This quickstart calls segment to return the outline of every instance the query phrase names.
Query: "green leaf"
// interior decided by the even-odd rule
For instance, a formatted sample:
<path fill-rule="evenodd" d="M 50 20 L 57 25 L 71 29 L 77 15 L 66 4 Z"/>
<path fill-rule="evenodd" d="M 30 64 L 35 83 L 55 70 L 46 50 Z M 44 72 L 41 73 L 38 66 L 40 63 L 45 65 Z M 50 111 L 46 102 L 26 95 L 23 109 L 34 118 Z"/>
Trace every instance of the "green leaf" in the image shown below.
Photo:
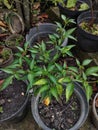
<path fill-rule="evenodd" d="M 32 88 L 33 84 L 34 78 L 33 74 L 29 73 L 27 77 L 28 77 L 28 80 L 30 84 L 30 88 Z"/>
<path fill-rule="evenodd" d="M 87 85 L 86 87 L 85 85 L 87 99 L 89 101 L 91 97 L 92 93 L 92 87 L 89 85 Z"/>
<path fill-rule="evenodd" d="M 2 87 L 0 89 L 1 91 L 5 89 L 7 87 L 8 87 L 9 84 L 12 83 L 13 76 L 9 76 L 11 77 L 6 78 L 0 87 Z"/>
<path fill-rule="evenodd" d="M 93 61 L 91 59 L 87 59 L 83 61 L 82 65 L 84 66 L 88 65 Z"/>
<path fill-rule="evenodd" d="M 19 63 L 22 67 L 22 57 L 20 57 L 19 59 Z"/>
<path fill-rule="evenodd" d="M 43 93 L 47 91 L 48 89 L 49 91 L 49 86 L 47 85 L 43 85 L 45 86 L 40 87 L 38 91 L 40 91 L 37 93 Z"/>
<path fill-rule="evenodd" d="M 0 106 L 0 113 L 3 113 L 3 108 L 4 107 Z"/>
<path fill-rule="evenodd" d="M 83 79 L 86 80 L 87 80 L 86 74 L 83 72 L 82 76 L 83 74 Z"/>
<path fill-rule="evenodd" d="M 25 42 L 24 44 L 25 52 L 29 46 L 30 42 L 28 41 L 29 42 Z"/>
<path fill-rule="evenodd" d="M 37 86 L 44 85 L 48 82 L 47 81 L 46 79 L 40 79 L 36 81 L 33 85 L 39 85 Z"/>
<path fill-rule="evenodd" d="M 85 73 L 86 73 L 87 76 L 89 76 L 93 74 L 94 72 L 94 74 L 98 72 L 98 66 L 94 66 L 89 68 L 88 68 Z"/>
<path fill-rule="evenodd" d="M 67 103 L 70 98 L 74 90 L 74 84 L 72 83 L 68 83 L 66 86 L 66 92 L 65 93 L 66 97 L 66 101 Z"/>
<path fill-rule="evenodd" d="M 76 67 L 70 66 L 72 67 L 68 67 L 69 69 L 70 70 L 76 73 L 78 73 L 78 68 Z"/>
<path fill-rule="evenodd" d="M 3 68 L 5 69 L 0 69 L 0 70 L 4 71 L 4 72 L 9 74 L 13 74 L 13 70 L 11 69 Z"/>
<path fill-rule="evenodd" d="M 59 71 L 62 71 L 63 68 L 62 67 L 60 64 L 55 63 L 56 66 Z"/>
<path fill-rule="evenodd" d="M 52 87 L 50 90 L 50 92 L 56 99 L 58 102 L 58 97 L 59 99 L 58 94 L 56 87 Z"/>
<path fill-rule="evenodd" d="M 70 28 L 67 32 L 67 36 L 68 34 L 69 36 L 74 32 L 76 28 L 72 28 L 71 30 Z"/>
<path fill-rule="evenodd" d="M 16 47 L 20 50 L 19 51 L 23 53 L 24 52 L 23 48 L 19 47 L 19 46 Z"/>
<path fill-rule="evenodd" d="M 63 92 L 63 86 L 59 84 L 56 85 L 56 86 L 58 94 L 61 96 Z"/>
<path fill-rule="evenodd" d="M 41 45 L 43 53 L 46 49 L 46 46 L 44 42 L 42 41 Z"/>
<path fill-rule="evenodd" d="M 83 2 L 80 6 L 79 12 L 80 11 L 87 10 L 89 7 L 87 3 L 85 2 Z"/>
<path fill-rule="evenodd" d="M 65 15 L 61 15 L 62 20 L 65 21 L 66 20 L 66 16 Z"/>
<path fill-rule="evenodd" d="M 13 8 L 12 7 L 9 3 L 9 1 L 7 0 L 3 0 L 4 5 L 9 9 Z"/>
<path fill-rule="evenodd" d="M 72 8 L 76 6 L 76 4 L 77 0 L 67 0 L 67 4 L 66 7 L 68 8 Z"/>
<path fill-rule="evenodd" d="M 62 25 L 60 23 L 56 22 L 55 22 L 58 27 L 61 28 L 62 28 Z"/>
<path fill-rule="evenodd" d="M 71 79 L 68 77 L 64 77 L 66 78 L 61 78 L 57 81 L 60 83 L 67 83 L 71 82 Z"/>
<path fill-rule="evenodd" d="M 35 60 L 36 59 L 33 59 L 30 64 L 30 69 L 32 70 L 34 68 Z"/>
<path fill-rule="evenodd" d="M 24 57 L 24 59 L 29 66 L 31 61 L 28 57 Z"/>
<path fill-rule="evenodd" d="M 55 76 L 48 74 L 49 79 L 55 84 L 57 84 L 57 81 Z"/>
<path fill-rule="evenodd" d="M 34 47 L 33 49 L 30 49 L 29 51 L 34 54 L 37 54 L 38 53 L 38 49 L 37 51 Z"/>
<path fill-rule="evenodd" d="M 50 72 L 54 70 L 55 66 L 56 65 L 48 65 L 48 71 Z"/>
<path fill-rule="evenodd" d="M 73 56 L 72 52 L 68 51 L 67 50 L 66 54 L 71 57 L 73 57 Z"/>
<path fill-rule="evenodd" d="M 76 61 L 76 62 L 78 66 L 80 66 L 80 62 L 77 58 Z"/>

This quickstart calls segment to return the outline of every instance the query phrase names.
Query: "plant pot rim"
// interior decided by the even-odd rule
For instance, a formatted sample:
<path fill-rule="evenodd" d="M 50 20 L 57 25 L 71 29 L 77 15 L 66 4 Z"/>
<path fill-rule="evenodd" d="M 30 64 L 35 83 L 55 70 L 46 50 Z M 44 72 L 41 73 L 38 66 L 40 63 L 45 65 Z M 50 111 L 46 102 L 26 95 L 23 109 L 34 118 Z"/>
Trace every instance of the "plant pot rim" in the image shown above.
<path fill-rule="evenodd" d="M 18 33 L 23 33 L 25 28 L 23 20 L 19 14 L 15 12 L 10 11 L 8 14 L 8 16 L 9 18 L 11 13 L 12 14 L 18 18 L 21 24 L 21 32 Z M 14 33 L 18 34 L 17 33 L 13 28 L 10 22 L 8 22 L 9 28 L 12 34 L 16 34 Z"/>
<path fill-rule="evenodd" d="M 49 26 L 51 26 L 51 28 L 54 27 L 55 29 L 55 34 L 56 32 L 57 25 L 52 23 L 44 23 L 40 24 L 37 26 L 30 29 L 28 34 L 26 36 L 26 41 L 29 42 L 30 47 L 32 47 L 31 43 L 32 44 L 31 42 L 32 40 L 33 39 L 39 35 L 40 35 L 44 34 L 42 35 L 47 34 L 52 34 L 53 32 L 48 29 L 48 30 L 42 30 L 38 32 L 38 28 L 42 28 L 46 26 L 46 28 L 45 29 Z M 64 43 L 63 41 L 62 46 L 66 46 L 68 42 L 68 38 L 65 38 Z M 32 35 L 30 34 L 35 33 Z M 31 36 L 30 37 L 30 35 L 31 35 Z"/>
<path fill-rule="evenodd" d="M 71 128 L 68 130 L 76 130 L 80 128 L 85 121 L 88 115 L 89 111 L 89 102 L 88 104 L 87 99 L 84 91 L 80 85 L 81 84 L 79 84 L 75 82 L 75 90 L 74 88 L 75 92 L 79 98 L 80 100 L 78 101 L 82 101 L 80 103 L 82 111 L 81 109 L 81 112 L 80 117 L 76 124 Z M 40 127 L 44 130 L 52 130 L 52 129 L 47 127 L 43 122 L 40 117 L 38 111 L 38 103 L 40 95 L 40 94 L 36 96 L 38 97 L 34 97 L 34 95 L 32 96 L 31 103 L 31 108 L 33 116 L 35 120 L 39 126 Z M 85 99 L 82 99 L 83 98 Z"/>
<path fill-rule="evenodd" d="M 17 111 L 13 114 L 7 118 L 0 120 L 0 123 L 4 122 L 11 119 L 19 113 L 20 113 L 20 112 L 24 107 L 27 103 L 29 98 L 29 91 L 26 95 L 25 103 L 24 101 L 23 104 L 21 106 L 18 110 L 19 111 Z M 27 82 L 23 81 L 26 85 L 27 85 Z"/>
<path fill-rule="evenodd" d="M 94 98 L 93 102 L 92 106 L 93 104 L 92 109 L 95 117 L 98 121 L 98 116 L 95 106 L 95 101 L 98 96 L 98 93 L 97 93 Z"/>

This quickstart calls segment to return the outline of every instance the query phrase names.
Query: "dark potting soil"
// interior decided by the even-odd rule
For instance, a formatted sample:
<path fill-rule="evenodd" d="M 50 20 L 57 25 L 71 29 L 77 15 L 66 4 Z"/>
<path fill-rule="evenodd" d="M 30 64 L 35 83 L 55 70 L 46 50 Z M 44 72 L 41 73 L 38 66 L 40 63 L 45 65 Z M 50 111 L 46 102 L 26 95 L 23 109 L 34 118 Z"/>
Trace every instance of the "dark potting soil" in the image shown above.
<path fill-rule="evenodd" d="M 35 44 L 41 44 L 42 42 L 46 43 L 46 48 L 47 50 L 52 49 L 54 45 L 47 42 L 49 42 L 50 41 L 49 36 L 50 35 L 52 34 L 47 34 L 43 36 L 40 36 L 36 39 Z"/>
<path fill-rule="evenodd" d="M 69 130 L 72 126 L 76 125 L 75 124 L 78 120 L 80 116 L 80 104 L 75 94 L 76 93 L 74 93 L 71 98 L 67 103 L 65 100 L 65 96 L 62 97 L 60 102 L 59 104 L 56 100 L 52 100 L 51 104 L 49 106 L 45 106 L 44 104 L 40 102 L 39 105 L 39 114 L 42 120 L 45 124 L 47 126 L 50 128 L 57 130 Z"/>
<path fill-rule="evenodd" d="M 3 111 L 4 112 L 0 113 L 0 120 L 2 120 L 8 118 L 19 110 L 25 101 L 26 97 L 26 84 L 24 82 L 20 81 L 18 81 L 14 80 L 14 84 L 13 82 L 12 85 L 10 85 L 4 90 L 0 92 L 0 107 L 4 108 L 3 109 Z"/>

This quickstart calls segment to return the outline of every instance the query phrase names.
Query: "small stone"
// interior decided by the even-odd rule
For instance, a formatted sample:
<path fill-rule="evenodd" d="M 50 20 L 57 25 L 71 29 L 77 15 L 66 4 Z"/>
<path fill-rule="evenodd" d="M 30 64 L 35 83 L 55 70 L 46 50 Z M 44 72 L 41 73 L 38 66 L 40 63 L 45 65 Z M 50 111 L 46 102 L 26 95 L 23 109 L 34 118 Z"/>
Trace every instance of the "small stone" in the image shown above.
<path fill-rule="evenodd" d="M 5 102 L 5 100 L 3 99 L 0 100 L 0 105 L 3 105 Z"/>
<path fill-rule="evenodd" d="M 8 102 L 11 102 L 11 99 L 8 99 Z"/>
<path fill-rule="evenodd" d="M 24 96 L 24 92 L 22 92 L 21 95 Z"/>
<path fill-rule="evenodd" d="M 70 119 L 67 119 L 68 122 L 72 124 L 74 122 Z"/>

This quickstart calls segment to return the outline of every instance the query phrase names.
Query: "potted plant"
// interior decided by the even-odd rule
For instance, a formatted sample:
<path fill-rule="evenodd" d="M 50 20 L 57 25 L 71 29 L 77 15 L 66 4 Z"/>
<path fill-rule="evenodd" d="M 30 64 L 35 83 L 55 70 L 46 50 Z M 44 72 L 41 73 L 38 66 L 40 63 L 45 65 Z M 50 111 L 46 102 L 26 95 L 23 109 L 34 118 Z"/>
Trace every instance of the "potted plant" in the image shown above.
<path fill-rule="evenodd" d="M 24 39 L 23 35 L 19 34 L 12 34 L 12 35 L 6 38 L 5 43 L 7 47 L 11 48 L 13 52 L 17 52 L 18 51 L 17 46 L 21 46 L 22 48 L 24 41 Z"/>
<path fill-rule="evenodd" d="M 2 75 L 5 73 L 6 73 L 6 74 L 5 78 L 4 76 L 1 77 L 1 74 L 0 77 L 1 81 L 0 88 L 0 110 L 1 108 L 0 115 L 0 123 L 7 122 L 18 122 L 23 119 L 27 112 L 26 110 L 29 97 L 29 95 L 27 91 L 27 82 L 23 81 L 25 80 L 18 80 L 15 77 L 19 76 L 17 75 L 19 72 L 20 76 L 23 72 L 22 70 L 18 70 L 19 66 L 20 68 L 19 64 L 16 59 L 15 60 L 14 58 L 12 63 L 11 61 L 9 65 L 8 63 L 9 59 L 8 58 L 12 56 L 12 54 L 11 56 L 12 52 L 11 49 L 5 47 L 3 48 L 2 48 L 0 52 L 1 52 L 1 56 L 0 58 L 4 58 L 5 59 L 3 65 L 2 66 L 0 69 L 1 73 L 2 71 Z M 6 63 L 6 61 L 6 59 L 8 61 Z M 6 64 L 7 65 L 4 64 L 5 62 Z M 11 51 L 11 54 L 10 53 Z"/>
<path fill-rule="evenodd" d="M 19 80 L 27 80 L 28 82 L 28 86 L 27 90 L 31 90 L 30 91 L 32 94 L 32 91 L 35 96 L 32 97 L 32 112 L 35 119 L 43 129 L 51 129 L 55 128 L 53 125 L 52 128 L 48 125 L 48 128 L 45 124 L 45 123 L 46 122 L 42 123 L 40 112 L 39 114 L 38 111 L 41 112 L 40 106 L 43 110 L 48 108 L 52 104 L 58 104 L 64 109 L 61 110 L 63 114 L 60 115 L 62 121 L 62 116 L 67 109 L 64 104 L 68 105 L 69 107 L 72 101 L 73 102 L 71 106 L 71 110 L 80 110 L 75 113 L 78 113 L 77 118 L 75 118 L 75 122 L 73 123 L 70 122 L 70 118 L 68 121 L 70 125 L 68 125 L 68 129 L 73 129 L 75 130 L 79 128 L 85 121 L 87 117 L 89 108 L 88 105 L 87 99 L 89 100 L 90 96 L 91 96 L 92 92 L 91 86 L 88 84 L 87 77 L 90 75 L 96 75 L 97 70 L 98 72 L 98 67 L 93 67 L 86 69 L 84 68 L 92 61 L 90 60 L 84 60 L 82 64 L 77 60 L 76 59 L 77 67 L 69 66 L 67 66 L 66 62 L 64 63 L 59 63 L 54 60 L 49 60 L 46 65 L 45 61 L 47 58 L 43 56 L 45 58 L 41 59 L 35 60 L 35 56 L 40 53 L 38 48 L 36 54 L 35 52 L 35 48 L 29 48 L 28 43 L 25 43 L 24 49 L 19 47 L 20 52 L 16 53 L 17 59 L 13 64 L 9 66 L 4 69 L 1 69 L 5 72 L 8 72 L 12 78 L 11 79 L 15 78 Z M 73 48 L 69 46 L 65 46 L 61 51 L 63 55 L 67 55 L 67 54 L 71 55 L 70 48 Z M 39 100 L 43 102 L 44 102 L 44 107 L 43 105 L 39 106 L 39 105 Z M 84 87 L 86 91 L 86 95 L 82 87 L 83 84 Z M 7 84 L 3 84 L 2 87 L 5 88 Z M 78 84 L 77 81 L 81 83 L 81 85 Z M 64 98 L 65 99 L 67 100 L 63 102 Z M 53 100 L 54 102 L 55 103 L 51 104 Z M 44 64 L 39 64 L 41 62 Z M 59 109 L 58 105 L 56 107 Z M 16 67 L 17 65 L 17 69 L 16 71 Z M 10 80 L 8 84 L 10 84 Z M 73 98 L 75 98 L 75 102 L 74 100 Z M 72 100 L 71 102 L 70 100 L 71 98 Z M 65 117 L 64 115 L 63 120 Z M 6 83 L 6 82 L 7 81 L 3 82 Z M 39 107 L 39 111 L 38 108 L 38 106 Z M 51 117 L 47 118 L 50 119 L 50 118 Z M 39 47 L 38 45 L 37 48 Z M 64 128 L 65 130 L 65 125 Z M 62 128 L 61 126 L 60 129 Z M 87 98 L 86 97 L 87 94 Z"/>
<path fill-rule="evenodd" d="M 90 0 L 60 0 L 62 1 L 57 0 L 56 1 L 58 4 L 59 9 L 61 14 L 63 14 L 71 18 L 77 19 L 77 18 L 81 13 L 90 9 L 92 5 L 92 1 Z"/>
<path fill-rule="evenodd" d="M 8 48 L 3 46 L 0 46 L 0 67 L 4 67 L 10 64 L 13 60 L 13 55 L 11 49 Z"/>
<path fill-rule="evenodd" d="M 92 119 L 93 123 L 97 129 L 98 127 L 98 93 L 96 93 L 96 95 L 94 97 L 92 105 Z"/>
<path fill-rule="evenodd" d="M 88 113 L 88 100 L 89 100 L 92 93 L 92 88 L 89 84 L 88 77 L 91 75 L 97 76 L 98 68 L 97 66 L 88 68 L 86 66 L 90 64 L 92 60 L 87 59 L 82 62 L 82 65 L 77 59 L 76 62 L 76 66 L 68 66 L 67 62 L 60 62 L 60 56 L 55 53 L 54 56 L 59 60 L 54 60 L 54 58 L 51 59 L 51 55 L 50 55 L 52 48 L 48 52 L 50 54 L 47 54 L 46 44 L 42 41 L 39 46 L 39 44 L 35 45 L 31 48 L 29 45 L 29 41 L 25 43 L 23 48 L 19 47 L 18 46 L 19 52 L 15 54 L 17 58 L 13 64 L 3 69 L 2 70 L 9 73 L 11 77 L 11 79 L 7 78 L 4 82 L 1 88 L 5 88 L 15 77 L 18 80 L 26 80 L 28 81 L 28 85 L 27 90 L 34 94 L 32 98 L 32 112 L 35 119 L 43 129 L 50 129 L 48 130 L 55 129 L 65 129 L 65 124 L 62 124 L 62 122 L 59 122 L 59 125 L 57 121 L 54 115 L 49 115 L 48 120 L 51 119 L 49 124 L 47 125 L 46 121 L 46 117 L 44 117 L 45 122 L 41 120 L 42 116 L 41 115 L 42 111 L 40 110 L 46 110 L 50 108 L 55 110 L 51 105 L 56 107 L 57 110 L 56 113 L 52 111 L 52 113 L 55 113 L 57 118 L 60 117 L 59 121 L 63 121 L 66 117 L 67 116 L 63 114 L 68 110 L 68 108 L 72 110 L 72 111 L 76 110 L 76 116 L 74 116 L 75 113 L 70 111 L 69 113 L 72 113 L 73 117 L 72 121 L 69 117 L 66 119 L 70 125 L 66 126 L 66 129 L 75 130 L 79 128 L 85 121 L 87 117 Z M 62 56 L 66 59 L 66 55 L 73 56 L 70 50 L 70 49 L 74 46 L 71 45 L 67 46 L 58 46 L 58 48 Z M 8 84 L 5 84 L 7 79 L 10 79 L 9 80 Z M 62 110 L 60 112 L 59 106 L 61 106 Z M 55 126 L 51 125 L 52 121 Z M 80 86 L 77 82 L 81 82 Z M 43 102 L 45 106 L 43 106 L 41 102 Z M 83 89 L 83 88 L 83 86 L 86 92 L 86 94 Z M 40 54 L 42 55 L 39 55 L 39 49 L 40 50 Z M 51 113 L 49 110 L 47 113 Z M 59 111 L 59 117 L 58 114 L 58 109 Z M 73 122 L 74 120 L 75 118 L 75 122 Z M 64 122 L 66 123 L 65 119 Z M 50 42 L 51 44 L 51 39 Z M 16 68 L 17 65 L 17 70 Z M 72 103 L 73 105 L 70 104 Z M 65 106 L 66 103 L 66 108 Z M 43 114 L 46 115 L 48 114 Z M 57 128 L 58 125 L 59 127 Z"/>
<path fill-rule="evenodd" d="M 6 22 L 8 25 L 11 33 L 13 34 L 17 33 L 15 34 L 20 34 L 24 32 L 24 28 L 25 29 L 23 20 L 19 14 L 15 12 L 11 12 L 11 11 L 7 13 L 6 18 Z"/>
<path fill-rule="evenodd" d="M 52 44 L 47 41 L 53 40 L 51 41 L 55 43 L 57 39 L 59 45 L 62 46 L 66 46 L 68 42 L 68 38 L 72 39 L 76 40 L 75 39 L 72 35 L 75 30 L 75 28 L 67 29 L 66 30 L 67 25 L 72 24 L 70 23 L 75 23 L 73 19 L 68 19 L 66 16 L 62 15 L 61 16 L 61 17 L 64 23 L 64 25 L 60 24 L 61 23 L 56 22 L 56 24 L 48 23 L 44 23 L 37 26 L 33 28 L 31 28 L 29 32 L 26 36 L 26 42 L 29 42 L 30 46 L 31 47 L 35 45 L 37 43 L 39 43 L 43 41 L 46 42 L 46 45 Z"/>
<path fill-rule="evenodd" d="M 97 20 L 97 16 L 98 12 L 97 11 L 91 12 L 93 11 L 87 11 L 89 12 L 85 12 L 80 15 L 77 20 L 77 26 L 78 28 L 77 33 L 77 37 L 78 43 L 80 47 L 83 51 L 90 52 L 97 52 L 98 50 L 98 44 L 97 46 L 98 40 L 98 32 L 97 25 L 98 21 Z"/>
<path fill-rule="evenodd" d="M 3 68 L 7 66 L 13 62 L 13 55 L 12 50 L 8 48 L 3 45 L 4 43 L 3 41 L 2 44 L 0 46 L 0 68 Z M 0 80 L 1 80 L 7 76 L 7 73 L 4 72 L 0 70 Z"/>
<path fill-rule="evenodd" d="M 26 92 L 27 88 L 27 84 L 23 81 L 21 81 L 14 79 L 11 83 L 12 76 L 8 76 L 10 77 L 6 80 L 5 79 L 5 83 L 4 83 L 4 79 L 2 79 L 2 81 L 0 85 L 0 117 L 0 123 L 8 122 L 12 122 L 16 123 L 21 121 L 25 116 L 27 112 L 26 110 L 27 106 L 26 106 L 28 102 L 29 97 L 27 93 Z M 5 86 L 3 85 L 5 84 L 9 84 L 10 81 L 10 85 L 7 85 L 6 88 L 2 87 L 1 86 Z"/>

